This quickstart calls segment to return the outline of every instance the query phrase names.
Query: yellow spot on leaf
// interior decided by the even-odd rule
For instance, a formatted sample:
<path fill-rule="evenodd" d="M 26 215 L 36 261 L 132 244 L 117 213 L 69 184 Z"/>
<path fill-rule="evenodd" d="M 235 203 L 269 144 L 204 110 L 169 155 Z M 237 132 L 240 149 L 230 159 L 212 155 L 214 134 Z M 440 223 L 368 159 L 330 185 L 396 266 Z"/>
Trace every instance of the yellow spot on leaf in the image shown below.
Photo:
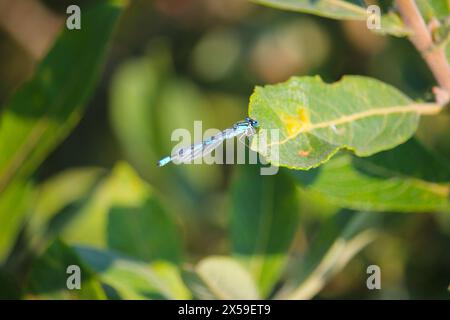
<path fill-rule="evenodd" d="M 310 122 L 308 114 L 307 115 L 307 110 L 303 108 L 298 108 L 297 111 L 296 115 L 292 115 L 284 114 L 281 116 L 281 120 L 284 122 L 287 132 L 289 136 L 296 135 L 301 129 L 310 124 Z"/>

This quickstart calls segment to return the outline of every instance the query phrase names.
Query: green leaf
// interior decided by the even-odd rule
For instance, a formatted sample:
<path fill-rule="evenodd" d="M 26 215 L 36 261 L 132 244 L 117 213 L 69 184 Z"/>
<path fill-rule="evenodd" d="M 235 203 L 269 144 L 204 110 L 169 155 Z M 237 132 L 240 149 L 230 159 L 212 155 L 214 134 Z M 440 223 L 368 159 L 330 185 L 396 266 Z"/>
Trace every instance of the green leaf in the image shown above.
<path fill-rule="evenodd" d="M 90 268 L 86 266 L 73 249 L 60 241 L 55 241 L 41 257 L 34 261 L 32 267 L 28 282 L 28 292 L 33 296 L 46 299 L 105 299 L 106 296 L 97 277 Z M 67 279 L 71 274 L 66 273 L 69 265 L 75 265 L 80 267 L 81 290 L 69 290 L 67 287 Z"/>
<path fill-rule="evenodd" d="M 243 266 L 237 261 L 229 257 L 213 256 L 201 260 L 196 266 L 194 270 L 186 270 L 182 277 L 195 296 L 200 299 L 236 300 L 250 300 L 259 299 L 258 291 L 254 282 L 251 276 Z"/>
<path fill-rule="evenodd" d="M 23 294 L 22 289 L 16 280 L 15 273 L 0 267 L 0 299 L 5 300 L 17 300 L 21 298 Z"/>
<path fill-rule="evenodd" d="M 18 181 L 10 186 L 6 191 L 0 193 L 0 264 L 7 258 L 10 253 L 19 233 L 22 229 L 25 218 L 27 216 L 29 204 L 32 197 L 32 189 L 31 185 Z"/>
<path fill-rule="evenodd" d="M 334 19 L 343 20 L 353 20 L 366 21 L 368 17 L 368 14 L 365 8 L 348 1 L 340 0 L 266 0 L 252 0 L 253 2 L 279 9 L 291 11 L 307 13 Z M 374 29 L 374 31 L 383 34 L 390 34 L 396 36 L 407 36 L 410 32 L 404 25 L 399 16 L 392 12 L 381 16 L 381 29 Z"/>
<path fill-rule="evenodd" d="M 327 161 L 340 149 L 349 149 L 359 156 L 368 156 L 381 151 L 393 148 L 409 139 L 415 133 L 421 114 L 434 114 L 441 110 L 440 106 L 432 104 L 417 104 L 396 89 L 384 83 L 370 78 L 357 76 L 345 76 L 341 81 L 331 84 L 324 83 L 319 77 L 294 77 L 284 83 L 256 88 L 250 99 L 249 115 L 260 122 L 261 129 L 260 138 L 265 134 L 267 140 L 255 138 L 251 147 L 258 151 L 274 165 L 285 166 L 294 169 L 310 169 Z M 278 133 L 278 137 L 273 135 L 272 128 Z"/>
<path fill-rule="evenodd" d="M 321 229 L 319 234 L 314 241 L 312 246 L 303 259 L 298 263 L 290 280 L 280 291 L 276 298 L 287 299 L 298 299 L 300 300 L 313 298 L 336 274 L 340 272 L 355 255 L 376 238 L 377 234 L 376 228 L 382 219 L 380 214 L 366 213 L 352 213 L 343 211 L 329 219 Z"/>
<path fill-rule="evenodd" d="M 447 59 L 449 62 L 450 64 L 450 41 L 449 41 L 446 46 L 446 55 Z"/>
<path fill-rule="evenodd" d="M 40 237 L 48 232 L 57 233 L 57 230 L 51 230 L 52 227 L 56 227 L 56 220 L 65 220 L 60 222 L 59 226 L 70 222 L 70 216 L 62 214 L 71 208 L 79 211 L 93 191 L 95 190 L 100 180 L 104 175 L 104 170 L 97 168 L 79 168 L 66 170 L 50 178 L 36 188 L 36 202 L 33 208 L 28 224 L 29 232 L 31 237 Z"/>
<path fill-rule="evenodd" d="M 7 262 L 7 268 L 17 273 L 27 272 L 30 262 L 34 259 L 36 255 L 40 255 L 71 222 L 81 210 L 101 179 L 103 170 L 95 168 L 84 168 L 67 170 L 47 180 L 33 189 L 32 198 L 28 199 L 28 204 L 33 204 L 28 210 L 27 218 L 22 227 L 23 233 L 10 255 Z M 12 205 L 16 208 L 20 208 L 15 201 Z M 12 189 L 10 186 L 4 194 L 6 194 Z M 13 210 L 8 211 L 13 213 Z"/>
<path fill-rule="evenodd" d="M 120 163 L 114 169 L 110 176 L 102 182 L 92 196 L 89 202 L 75 218 L 70 227 L 63 234 L 63 238 L 70 243 L 90 245 L 99 248 L 108 248 L 116 250 L 133 257 L 148 261 L 163 259 L 175 262 L 179 261 L 181 254 L 181 240 L 174 220 L 162 206 L 150 186 L 140 179 L 131 167 L 125 163 Z"/>
<path fill-rule="evenodd" d="M 179 262 L 180 256 L 180 239 L 178 235 L 178 231 L 172 219 L 167 213 L 156 198 L 152 197 L 138 207 L 113 207 L 110 209 L 108 222 L 108 247 L 115 250 L 126 253 L 127 255 L 141 259 L 145 261 L 151 261 L 157 259 L 162 259 L 174 262 Z"/>
<path fill-rule="evenodd" d="M 101 281 L 111 289 L 110 295 L 114 298 L 114 294 L 123 299 L 188 299 L 191 297 L 189 292 L 182 282 L 179 270 L 172 264 L 165 262 L 156 262 L 150 265 L 140 262 L 109 252 L 86 247 L 77 247 L 77 252 L 84 262 L 97 273 Z"/>
<path fill-rule="evenodd" d="M 176 266 L 168 262 L 164 261 L 158 261 L 151 263 L 150 267 L 157 274 L 158 278 L 164 280 L 165 287 L 169 290 L 171 298 L 176 299 L 191 299 L 192 295 L 182 280 L 181 274 L 181 270 Z"/>
<path fill-rule="evenodd" d="M 64 139 L 77 123 L 83 112 L 84 106 L 94 86 L 99 75 L 100 68 L 103 63 L 109 39 L 123 6 L 117 1 L 110 1 L 104 0 L 95 2 L 83 8 L 83 25 L 82 30 L 71 30 L 65 29 L 47 56 L 39 66 L 32 80 L 23 86 L 4 107 L 0 120 L 0 192 L 16 179 L 25 178 L 33 172 L 55 146 Z"/>
<path fill-rule="evenodd" d="M 271 176 L 261 176 L 257 166 L 247 166 L 241 173 L 232 190 L 231 238 L 233 255 L 243 263 L 252 275 L 262 296 L 268 296 L 282 273 L 286 263 L 290 246 L 297 228 L 299 212 L 299 204 L 294 182 L 287 174 L 281 173 Z"/>
<path fill-rule="evenodd" d="M 320 168 L 307 172 L 291 172 L 303 185 L 307 192 L 324 196 L 330 201 L 339 206 L 358 210 L 407 212 L 450 211 L 449 193 L 450 169 L 449 164 L 432 153 L 414 139 L 392 150 L 380 153 L 371 157 L 359 158 L 343 155 L 331 160 Z"/>
<path fill-rule="evenodd" d="M 438 0 L 415 0 L 420 10 L 422 15 L 427 22 L 434 18 L 441 19 L 445 19 L 450 13 L 450 4 L 448 1 Z"/>

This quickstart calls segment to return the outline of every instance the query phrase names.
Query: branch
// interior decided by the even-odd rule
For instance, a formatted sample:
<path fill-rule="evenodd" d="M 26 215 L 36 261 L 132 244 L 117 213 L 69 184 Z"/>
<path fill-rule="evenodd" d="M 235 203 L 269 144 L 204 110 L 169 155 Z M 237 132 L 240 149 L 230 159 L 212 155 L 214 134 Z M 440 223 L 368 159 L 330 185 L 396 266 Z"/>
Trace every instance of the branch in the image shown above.
<path fill-rule="evenodd" d="M 418 9 L 414 0 L 396 0 L 397 7 L 406 26 L 412 30 L 413 34 L 409 38 L 413 44 L 420 53 L 430 69 L 440 87 L 440 88 L 434 90 L 437 100 L 437 102 L 443 105 L 449 102 L 450 98 L 450 67 L 446 57 L 445 50 L 442 46 L 435 46 L 431 33 Z"/>
<path fill-rule="evenodd" d="M 31 55 L 33 59 L 38 60 L 44 57 L 56 38 L 63 24 L 63 18 L 47 9 L 40 1 L 32 0 L 0 0 L 0 27 L 2 27 Z"/>

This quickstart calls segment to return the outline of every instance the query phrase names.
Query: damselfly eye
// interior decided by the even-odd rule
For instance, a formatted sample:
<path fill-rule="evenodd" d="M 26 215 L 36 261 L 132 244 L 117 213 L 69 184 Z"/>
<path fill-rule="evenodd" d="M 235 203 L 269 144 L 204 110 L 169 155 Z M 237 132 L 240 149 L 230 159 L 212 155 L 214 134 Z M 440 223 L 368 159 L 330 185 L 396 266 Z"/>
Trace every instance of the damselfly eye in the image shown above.
<path fill-rule="evenodd" d="M 248 118 L 250 120 L 248 120 L 250 124 L 254 127 L 257 127 L 258 125 L 258 121 Z"/>

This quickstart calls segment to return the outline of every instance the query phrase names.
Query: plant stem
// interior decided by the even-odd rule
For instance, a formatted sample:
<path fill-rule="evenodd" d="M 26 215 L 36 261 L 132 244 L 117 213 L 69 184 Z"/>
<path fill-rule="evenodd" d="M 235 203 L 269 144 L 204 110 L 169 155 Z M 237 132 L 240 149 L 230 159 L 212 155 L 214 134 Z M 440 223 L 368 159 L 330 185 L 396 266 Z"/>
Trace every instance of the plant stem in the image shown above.
<path fill-rule="evenodd" d="M 406 26 L 414 32 L 409 38 L 413 44 L 420 53 L 430 69 L 440 87 L 447 92 L 447 97 L 445 102 L 448 102 L 448 97 L 450 94 L 450 67 L 446 57 L 445 50 L 442 46 L 435 46 L 433 40 L 431 33 L 418 9 L 414 0 L 396 0 L 397 7 Z"/>

